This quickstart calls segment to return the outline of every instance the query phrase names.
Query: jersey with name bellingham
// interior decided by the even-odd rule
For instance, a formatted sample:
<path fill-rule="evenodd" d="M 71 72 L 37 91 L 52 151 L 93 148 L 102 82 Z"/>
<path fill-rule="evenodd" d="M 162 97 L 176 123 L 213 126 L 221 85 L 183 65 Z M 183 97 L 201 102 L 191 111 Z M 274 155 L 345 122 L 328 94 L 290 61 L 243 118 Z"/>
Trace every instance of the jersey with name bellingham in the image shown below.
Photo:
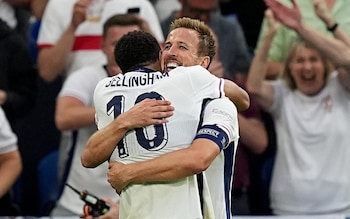
<path fill-rule="evenodd" d="M 224 96 L 223 87 L 224 81 L 214 76 L 200 66 L 178 67 L 169 73 L 151 72 L 131 72 L 100 81 L 96 88 L 94 98 L 96 110 L 96 117 L 98 128 L 102 128 L 109 124 L 119 114 L 126 111 L 142 100 L 148 98 L 170 100 L 175 109 L 174 115 L 169 118 L 169 122 L 165 124 L 146 127 L 129 131 L 115 149 L 110 160 L 126 163 L 130 163 L 152 159 L 166 153 L 188 147 L 192 142 L 196 134 L 203 103 L 206 98 L 218 98 Z M 120 218 L 150 218 L 154 219 L 161 218 L 180 218 L 187 219 L 202 218 L 200 203 L 200 197 L 198 189 L 196 176 L 190 176 L 174 181 L 158 183 L 135 184 L 129 185 L 120 195 Z"/>

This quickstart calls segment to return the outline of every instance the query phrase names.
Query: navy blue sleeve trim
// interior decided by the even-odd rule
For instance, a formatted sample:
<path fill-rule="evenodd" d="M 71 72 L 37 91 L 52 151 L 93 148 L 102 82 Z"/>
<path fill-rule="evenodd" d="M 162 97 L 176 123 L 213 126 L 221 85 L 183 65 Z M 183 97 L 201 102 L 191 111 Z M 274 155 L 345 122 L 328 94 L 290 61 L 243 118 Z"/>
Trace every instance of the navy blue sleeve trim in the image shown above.
<path fill-rule="evenodd" d="M 214 141 L 219 147 L 221 151 L 229 142 L 228 135 L 222 129 L 215 125 L 205 125 L 201 127 L 197 133 L 195 139 L 201 138 L 205 138 Z"/>

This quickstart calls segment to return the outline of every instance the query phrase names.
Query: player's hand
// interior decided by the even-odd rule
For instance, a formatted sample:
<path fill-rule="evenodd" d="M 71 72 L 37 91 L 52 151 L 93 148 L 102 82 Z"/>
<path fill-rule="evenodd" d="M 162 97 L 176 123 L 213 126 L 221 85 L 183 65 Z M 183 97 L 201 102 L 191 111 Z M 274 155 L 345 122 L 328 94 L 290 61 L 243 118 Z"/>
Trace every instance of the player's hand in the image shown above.
<path fill-rule="evenodd" d="M 107 179 L 111 186 L 115 189 L 118 194 L 122 193 L 121 192 L 129 183 L 127 179 L 127 173 L 128 172 L 124 171 L 126 165 L 119 162 L 110 162 L 109 165 L 109 170 L 107 174 Z"/>
<path fill-rule="evenodd" d="M 109 211 L 105 214 L 98 217 L 96 217 L 96 218 L 101 219 L 114 219 L 119 218 L 119 203 L 114 201 L 107 197 L 102 197 L 101 199 L 107 203 L 110 207 Z M 87 216 L 83 214 L 80 214 L 80 218 L 93 219 L 94 219 L 94 217 L 92 216 Z"/>
<path fill-rule="evenodd" d="M 149 125 L 162 124 L 168 122 L 167 118 L 173 115 L 174 108 L 169 101 L 163 100 L 145 99 L 134 106 L 124 113 L 117 117 L 119 123 L 122 123 L 124 127 L 129 130 L 137 128 L 144 127 Z"/>

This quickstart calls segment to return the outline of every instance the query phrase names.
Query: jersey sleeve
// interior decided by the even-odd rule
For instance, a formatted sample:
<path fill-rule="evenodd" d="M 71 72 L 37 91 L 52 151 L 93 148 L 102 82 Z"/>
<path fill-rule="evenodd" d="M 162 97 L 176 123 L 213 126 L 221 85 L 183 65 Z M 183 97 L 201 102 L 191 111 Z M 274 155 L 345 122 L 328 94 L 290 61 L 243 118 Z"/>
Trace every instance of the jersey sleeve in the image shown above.
<path fill-rule="evenodd" d="M 202 125 L 199 129 L 195 138 L 205 138 L 209 139 L 213 141 L 218 145 L 220 149 L 225 149 L 230 143 L 234 141 L 238 141 L 239 137 L 239 130 L 237 114 L 237 110 L 234 104 L 227 98 L 222 98 L 216 99 L 210 101 L 205 108 Z"/>
<path fill-rule="evenodd" d="M 212 74 L 206 69 L 198 65 L 199 66 L 185 67 L 179 67 L 175 70 L 179 69 L 181 71 L 187 72 L 192 88 L 192 92 L 194 96 L 199 96 L 202 98 L 210 98 L 208 99 L 220 98 L 225 97 L 224 88 L 224 79 L 216 77 L 216 76 Z"/>

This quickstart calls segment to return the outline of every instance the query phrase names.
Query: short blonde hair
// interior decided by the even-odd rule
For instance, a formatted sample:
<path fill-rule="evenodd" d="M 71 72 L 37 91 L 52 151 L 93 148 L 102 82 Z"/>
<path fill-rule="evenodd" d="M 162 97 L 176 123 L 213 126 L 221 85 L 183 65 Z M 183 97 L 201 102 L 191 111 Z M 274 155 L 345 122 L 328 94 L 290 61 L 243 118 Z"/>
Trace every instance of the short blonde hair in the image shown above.
<path fill-rule="evenodd" d="M 178 28 L 185 28 L 195 30 L 198 34 L 199 39 L 198 56 L 209 56 L 211 61 L 215 55 L 216 51 L 215 41 L 210 29 L 205 23 L 199 20 L 186 17 L 176 19 L 174 22 L 173 21 L 170 27 L 170 31 L 171 31 Z"/>

